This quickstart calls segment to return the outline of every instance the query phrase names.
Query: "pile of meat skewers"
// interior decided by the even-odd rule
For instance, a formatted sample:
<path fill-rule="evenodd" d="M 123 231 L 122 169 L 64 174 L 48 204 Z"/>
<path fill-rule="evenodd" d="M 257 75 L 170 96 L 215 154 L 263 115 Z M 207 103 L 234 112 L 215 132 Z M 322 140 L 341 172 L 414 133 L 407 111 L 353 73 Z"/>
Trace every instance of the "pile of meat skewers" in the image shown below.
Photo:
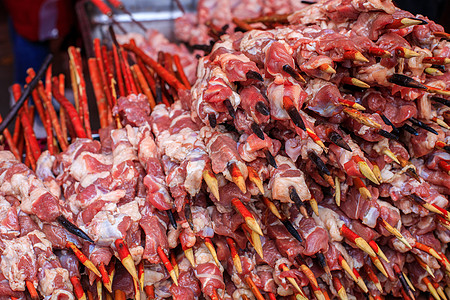
<path fill-rule="evenodd" d="M 49 149 L 41 154 L 30 137 L 25 139 L 27 162 L 35 173 L 14 157 L 14 143 L 8 143 L 12 151 L 0 151 L 1 209 L 1 296 L 26 298 L 26 288 L 32 297 L 102 297 L 163 299 L 283 299 L 290 296 L 300 299 L 382 299 L 387 295 L 411 300 L 424 295 L 440 300 L 449 297 L 450 262 L 447 244 L 450 240 L 450 215 L 447 209 L 450 192 L 450 138 L 449 89 L 450 37 L 440 26 L 422 16 L 415 16 L 394 7 L 390 1 L 330 1 L 312 5 L 289 16 L 274 16 L 263 21 L 234 20 L 237 31 L 220 36 L 207 55 L 198 60 L 197 79 L 192 89 L 177 58 L 161 53 L 152 59 L 133 42 L 115 45 L 111 53 L 96 40 L 96 57 L 88 61 L 101 121 L 100 142 L 91 139 L 83 77 L 77 50 L 70 49 L 72 67 L 78 99 L 74 108 L 65 101 L 60 79 L 54 78 L 39 86 L 33 100 L 44 99 L 44 108 L 49 109 L 48 96 L 54 94 L 74 123 L 65 133 L 73 138 L 71 144 L 55 125 L 49 129 Z M 64 221 L 73 223 L 71 234 L 64 229 Z M 43 111 L 42 120 L 59 123 Z M 27 110 L 20 112 L 26 128 Z M 47 82 L 52 90 L 46 95 Z"/>

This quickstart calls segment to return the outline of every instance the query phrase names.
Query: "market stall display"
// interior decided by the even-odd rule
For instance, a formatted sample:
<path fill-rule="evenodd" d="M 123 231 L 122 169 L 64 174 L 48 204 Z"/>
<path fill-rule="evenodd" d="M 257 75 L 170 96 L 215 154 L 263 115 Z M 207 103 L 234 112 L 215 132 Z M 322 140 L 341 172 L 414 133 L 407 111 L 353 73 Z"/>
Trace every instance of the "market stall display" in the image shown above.
<path fill-rule="evenodd" d="M 186 46 L 174 45 L 151 30 L 149 39 L 135 34 L 117 35 L 111 30 L 111 49 L 94 39 L 93 54 L 83 71 L 79 50 L 69 48 L 72 86 L 75 97 L 75 106 L 65 98 L 62 78 L 50 72 L 34 91 L 31 96 L 49 135 L 46 151 L 40 153 L 32 134 L 26 134 L 22 147 L 14 139 L 14 134 L 6 140 L 11 151 L 0 151 L 1 210 L 0 237 L 2 294 L 14 298 L 34 297 L 100 298 L 249 299 L 350 299 L 417 298 L 426 296 L 444 300 L 449 296 L 449 265 L 447 244 L 450 240 L 450 215 L 447 210 L 450 191 L 450 93 L 447 66 L 450 62 L 449 36 L 440 26 L 420 15 L 414 16 L 395 7 L 390 1 L 332 1 L 310 4 L 295 13 L 276 11 L 262 18 L 263 6 L 253 15 L 226 14 L 224 24 L 212 24 L 218 14 L 227 10 L 227 3 L 200 1 L 197 22 L 191 23 L 190 32 L 204 32 L 202 41 L 185 38 L 197 52 L 192 55 Z M 100 119 L 99 141 L 92 139 L 87 102 L 86 84 L 92 82 Z M 33 109 L 26 103 L 18 117 L 25 130 Z M 64 107 L 58 118 L 49 100 L 52 95 Z M 81 231 L 68 232 L 61 216 Z M 18 99 L 21 86 L 13 87 Z M 189 71 L 195 63 L 196 75 Z"/>

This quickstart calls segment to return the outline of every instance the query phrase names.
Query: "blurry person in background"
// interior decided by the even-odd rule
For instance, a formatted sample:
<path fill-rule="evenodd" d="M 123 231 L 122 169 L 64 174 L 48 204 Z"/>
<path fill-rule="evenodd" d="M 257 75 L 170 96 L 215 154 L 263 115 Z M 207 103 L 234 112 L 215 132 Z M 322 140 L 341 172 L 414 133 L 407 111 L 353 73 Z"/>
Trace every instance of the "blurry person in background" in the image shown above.
<path fill-rule="evenodd" d="M 26 70 L 31 67 L 38 70 L 48 53 L 57 53 L 60 49 L 65 37 L 72 31 L 76 17 L 75 18 L 74 0 L 3 0 L 5 6 L 9 16 L 9 27 L 10 35 L 14 56 L 14 82 L 25 84 Z"/>

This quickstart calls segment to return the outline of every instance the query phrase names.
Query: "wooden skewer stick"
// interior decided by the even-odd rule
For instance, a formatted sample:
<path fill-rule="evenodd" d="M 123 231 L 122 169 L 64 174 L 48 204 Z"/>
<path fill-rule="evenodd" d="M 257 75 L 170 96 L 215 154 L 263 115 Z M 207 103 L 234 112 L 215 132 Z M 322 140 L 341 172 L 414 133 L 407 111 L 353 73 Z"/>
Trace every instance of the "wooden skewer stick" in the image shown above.
<path fill-rule="evenodd" d="M 245 195 L 246 191 L 247 192 L 245 180 L 241 171 L 237 165 L 236 162 L 230 162 L 228 165 L 228 169 L 233 181 Z"/>
<path fill-rule="evenodd" d="M 108 83 L 108 72 L 106 68 L 106 64 L 102 54 L 102 48 L 100 44 L 100 40 L 98 38 L 94 39 L 94 47 L 95 55 L 97 59 L 98 67 L 101 79 L 101 82 L 103 89 L 105 97 L 106 97 L 109 108 L 109 110 L 112 110 L 113 105 L 114 105 L 111 91 L 111 87 Z"/>
<path fill-rule="evenodd" d="M 370 256 L 372 257 L 376 257 L 376 254 L 370 246 L 365 240 L 350 229 L 344 224 L 343 224 L 341 228 L 341 234 L 350 241 L 355 244 L 359 248 Z"/>
<path fill-rule="evenodd" d="M 35 78 L 28 84 L 20 98 L 16 102 L 16 103 L 0 125 L 0 133 L 2 133 L 8 126 L 17 114 L 20 109 L 28 98 L 32 91 L 36 86 L 44 74 L 51 61 L 53 56 L 49 54 L 44 61 Z"/>
<path fill-rule="evenodd" d="M 69 278 L 74 288 L 74 293 L 78 300 L 86 300 L 86 294 L 84 291 L 80 282 L 80 280 L 77 276 L 73 276 Z"/>
<path fill-rule="evenodd" d="M 124 83 L 124 79 L 122 74 L 122 70 L 119 57 L 117 46 L 113 45 L 113 50 L 112 50 L 114 58 L 114 64 L 116 72 L 116 78 L 118 83 L 119 91 L 119 96 L 126 96 L 125 86 Z"/>
<path fill-rule="evenodd" d="M 53 95 L 55 98 L 60 104 L 66 110 L 71 121 L 73 125 L 77 135 L 77 137 L 82 138 L 86 138 L 87 136 L 85 130 L 84 130 L 80 119 L 75 109 L 71 103 L 63 96 L 59 93 L 58 85 L 58 81 L 56 77 L 53 77 L 52 84 L 52 89 Z"/>
<path fill-rule="evenodd" d="M 145 64 L 149 66 L 165 81 L 171 86 L 175 88 L 175 90 L 183 90 L 187 88 L 175 77 L 171 74 L 158 63 L 151 58 L 140 49 L 136 45 L 133 41 L 128 44 L 122 45 L 125 49 L 133 52 L 143 60 Z"/>
<path fill-rule="evenodd" d="M 215 262 L 218 267 L 220 267 L 220 263 L 217 256 L 217 253 L 211 239 L 207 237 L 204 240 L 204 242 L 206 246 L 210 252 L 213 257 Z"/>
<path fill-rule="evenodd" d="M 28 280 L 25 281 L 27 289 L 29 292 L 32 300 L 38 300 L 40 299 L 39 296 L 38 292 L 37 292 L 35 287 L 32 281 Z"/>
<path fill-rule="evenodd" d="M 109 125 L 108 118 L 108 113 L 107 100 L 106 100 L 101 80 L 98 64 L 98 60 L 95 58 L 89 58 L 88 61 L 89 71 L 94 92 L 96 99 L 98 110 L 100 122 L 100 127 L 103 128 L 107 127 Z"/>
<path fill-rule="evenodd" d="M 10 150 L 19 161 L 21 158 L 17 148 L 15 144 L 11 135 L 10 131 L 6 128 L 3 133 L 5 137 Z M 3 122 L 1 115 L 0 116 L 0 123 Z"/>
<path fill-rule="evenodd" d="M 137 274 L 137 272 L 136 267 L 129 251 L 128 247 L 122 239 L 118 239 L 115 241 L 115 245 L 119 255 L 122 265 L 126 268 L 129 273 L 135 280 L 139 281 Z"/>
<path fill-rule="evenodd" d="M 68 138 L 68 134 L 66 122 L 66 113 L 63 107 L 60 107 L 59 116 L 60 114 L 60 123 L 63 137 L 67 142 Z M 59 74 L 58 78 L 59 84 L 59 91 L 62 96 L 65 96 L 65 85 L 64 80 L 65 82 L 65 78 L 64 74 Z"/>
<path fill-rule="evenodd" d="M 48 112 L 51 123 L 56 135 L 57 140 L 60 146 L 62 151 L 66 150 L 68 146 L 66 139 L 65 141 L 62 135 L 62 131 L 59 123 L 58 120 L 56 112 L 51 102 L 51 99 L 47 97 L 42 83 L 39 83 L 38 88 L 38 93 L 44 105 L 47 112 Z"/>
<path fill-rule="evenodd" d="M 226 240 L 229 247 L 233 262 L 235 268 L 238 273 L 241 274 L 243 270 L 242 267 L 242 263 L 237 251 L 236 246 L 236 244 L 234 240 L 228 237 L 227 236 Z"/>
<path fill-rule="evenodd" d="M 99 277 L 101 277 L 101 273 L 99 271 L 92 262 L 86 256 L 86 255 L 79 250 L 74 243 L 70 242 L 66 242 L 66 247 L 71 249 L 79 260 L 86 268 L 90 270 L 96 275 Z"/>
<path fill-rule="evenodd" d="M 89 110 L 86 89 L 86 85 L 85 80 L 83 75 L 81 57 L 80 50 L 73 47 L 69 47 L 68 51 L 69 57 L 73 63 L 76 78 L 79 88 L 80 111 L 82 111 L 82 117 L 79 119 L 83 120 L 83 124 L 86 131 L 87 138 L 92 138 L 90 122 L 89 115 Z"/>
<path fill-rule="evenodd" d="M 244 218 L 245 221 L 249 228 L 257 233 L 261 236 L 263 236 L 263 233 L 259 225 L 252 214 L 250 212 L 238 198 L 233 198 L 232 200 L 232 204 L 236 209 Z"/>
<path fill-rule="evenodd" d="M 149 102 L 151 108 L 153 108 L 156 104 L 153 95 L 149 86 L 142 71 L 141 70 L 138 64 L 131 66 L 132 71 L 136 73 L 136 76 L 140 85 L 142 88 L 143 92 L 146 96 Z"/>
<path fill-rule="evenodd" d="M 22 109 L 19 114 L 21 121 L 22 126 L 24 130 L 25 142 L 30 149 L 33 157 L 36 162 L 41 154 L 40 148 L 33 129 L 33 124 L 31 123 L 26 111 Z M 15 83 L 12 87 L 13 95 L 17 103 L 20 99 L 22 94 L 20 85 Z"/>

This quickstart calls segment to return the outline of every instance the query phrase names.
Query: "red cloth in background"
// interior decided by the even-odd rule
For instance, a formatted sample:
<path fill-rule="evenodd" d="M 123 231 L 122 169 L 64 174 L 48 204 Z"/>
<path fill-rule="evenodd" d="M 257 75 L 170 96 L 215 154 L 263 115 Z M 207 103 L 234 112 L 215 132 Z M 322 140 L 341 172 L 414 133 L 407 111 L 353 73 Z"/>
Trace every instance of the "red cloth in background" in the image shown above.
<path fill-rule="evenodd" d="M 63 37 L 68 34 L 74 21 L 75 16 L 74 1 L 70 0 L 4 0 L 5 6 L 11 18 L 14 28 L 18 34 L 30 41 L 43 41 Z"/>

